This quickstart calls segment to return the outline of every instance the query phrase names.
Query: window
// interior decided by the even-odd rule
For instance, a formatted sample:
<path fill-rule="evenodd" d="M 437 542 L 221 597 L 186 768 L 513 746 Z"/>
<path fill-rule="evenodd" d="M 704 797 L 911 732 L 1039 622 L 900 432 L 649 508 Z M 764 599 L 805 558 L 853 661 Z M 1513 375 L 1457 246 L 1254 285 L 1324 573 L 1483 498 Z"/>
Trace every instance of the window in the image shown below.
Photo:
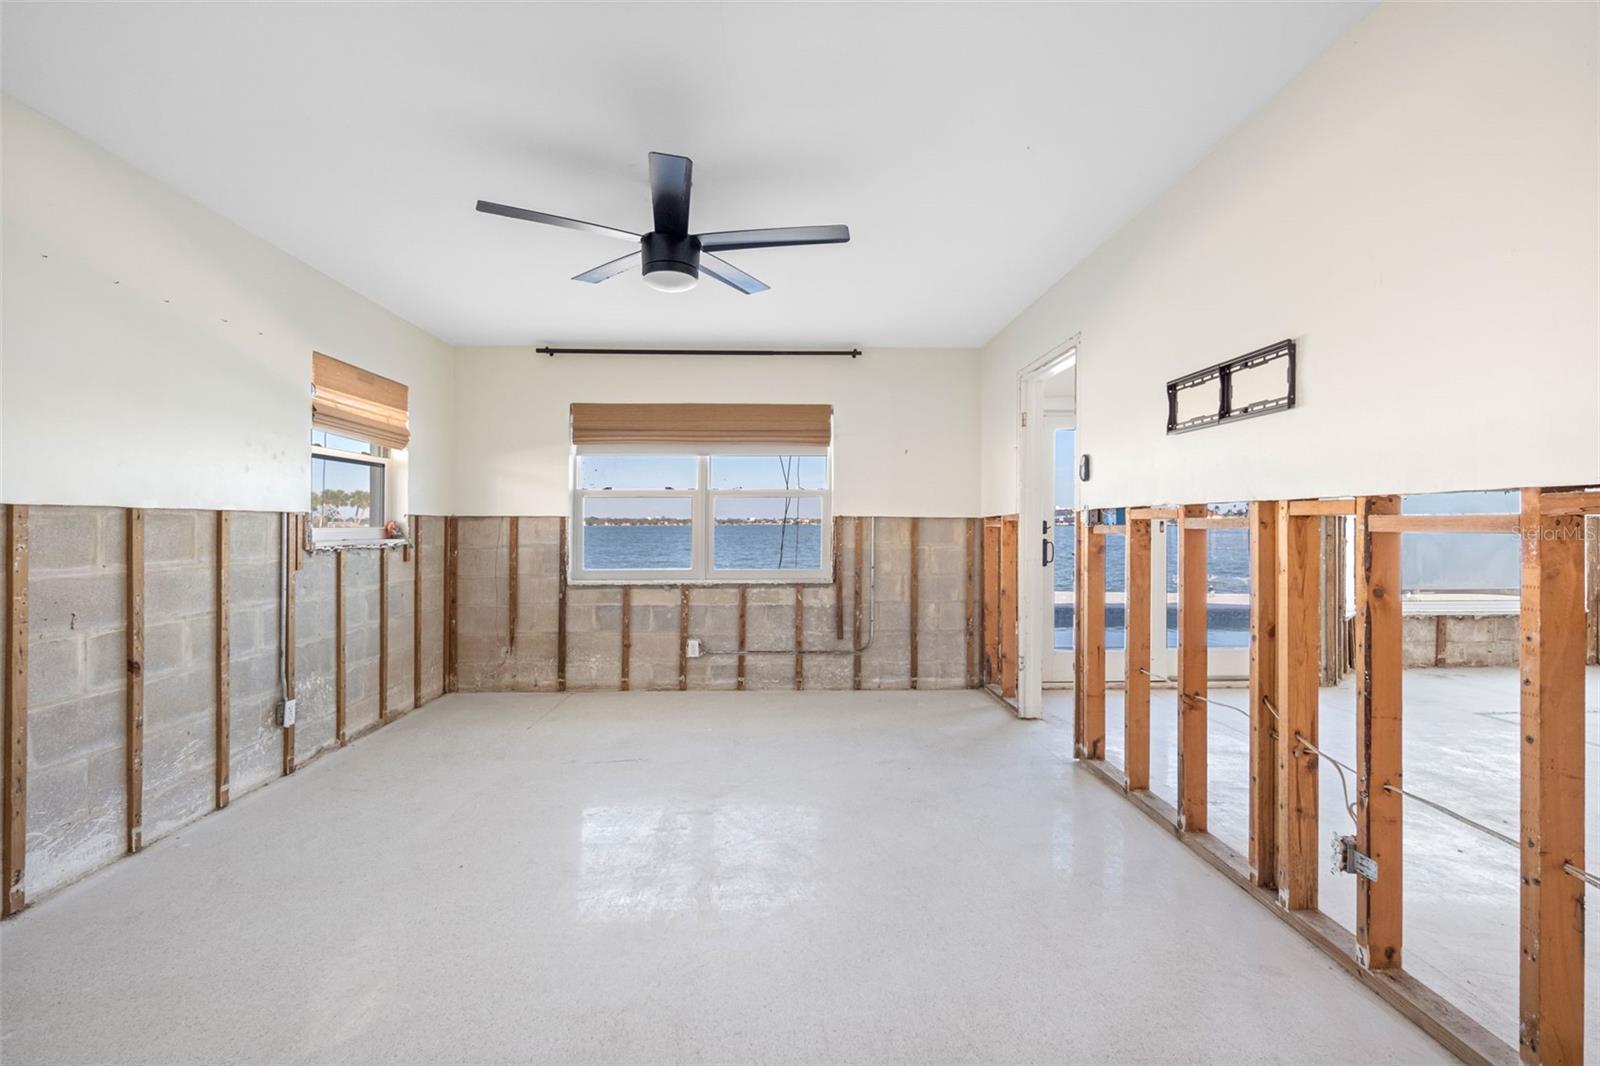
<path fill-rule="evenodd" d="M 827 580 L 823 560 L 831 557 L 831 501 L 829 453 L 825 447 L 733 446 L 723 449 L 666 446 L 658 452 L 633 445 L 594 445 L 574 448 L 573 579 L 598 581 L 737 582 Z"/>
<path fill-rule="evenodd" d="M 1400 537 L 1402 601 L 1408 613 L 1515 613 L 1519 608 L 1521 581 L 1520 538 L 1501 534 L 1415 533 Z M 1460 514 L 1519 513 L 1522 504 L 1517 492 L 1487 491 L 1403 495 L 1401 511 L 1408 514 Z"/>
<path fill-rule="evenodd" d="M 310 511 L 312 530 L 381 531 L 386 521 L 385 492 L 389 462 L 384 449 L 370 442 L 340 435 L 314 427 L 311 433 L 312 444 Z"/>
<path fill-rule="evenodd" d="M 401 513 L 405 449 L 409 446 L 407 386 L 318 353 L 314 353 L 309 506 L 313 539 L 321 543 L 382 540 L 387 521 Z"/>

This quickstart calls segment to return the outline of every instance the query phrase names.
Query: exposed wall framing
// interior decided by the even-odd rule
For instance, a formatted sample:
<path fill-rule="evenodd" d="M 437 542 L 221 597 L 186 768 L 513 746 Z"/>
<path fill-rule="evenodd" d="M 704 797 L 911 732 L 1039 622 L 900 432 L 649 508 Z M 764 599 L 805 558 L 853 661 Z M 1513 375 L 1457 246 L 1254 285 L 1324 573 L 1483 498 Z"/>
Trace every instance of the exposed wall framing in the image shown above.
<path fill-rule="evenodd" d="M 858 690 L 862 688 L 862 662 L 861 645 L 863 610 L 862 594 L 864 543 L 864 520 L 858 516 L 853 521 L 853 566 L 852 605 L 853 613 L 852 646 L 854 650 L 852 666 L 852 688 Z"/>
<path fill-rule="evenodd" d="M 1335 686 L 1344 675 L 1351 660 L 1350 633 L 1344 614 L 1344 593 L 1346 585 L 1347 522 L 1344 518 L 1335 516 L 1321 518 L 1321 580 L 1320 613 L 1322 628 L 1320 656 L 1320 683 L 1324 686 Z"/>
<path fill-rule="evenodd" d="M 281 566 L 283 605 L 283 697 L 285 701 L 295 701 L 297 696 L 296 648 L 297 644 L 296 621 L 295 573 L 299 568 L 300 550 L 298 536 L 299 516 L 285 512 L 283 516 L 283 557 Z M 286 776 L 295 771 L 295 727 L 292 722 L 283 726 L 282 773 Z"/>
<path fill-rule="evenodd" d="M 1003 518 L 1000 542 L 1000 570 L 999 597 L 1001 628 L 1001 695 L 1008 700 L 1017 699 L 1018 671 L 1018 538 L 1018 517 L 1013 515 Z"/>
<path fill-rule="evenodd" d="M 445 518 L 444 582 L 445 586 L 444 655 L 444 691 L 448 693 L 458 691 L 459 613 L 458 585 L 459 581 L 459 556 L 460 552 L 458 518 L 453 516 Z"/>
<path fill-rule="evenodd" d="M 737 652 L 737 669 L 736 688 L 743 691 L 746 686 L 747 614 L 748 598 L 748 587 L 741 585 L 738 590 Z M 836 597 L 842 605 L 842 591 L 836 584 Z"/>
<path fill-rule="evenodd" d="M 145 519 L 143 510 L 135 508 L 127 511 L 126 543 L 127 547 L 126 592 L 127 619 L 126 632 L 126 801 L 127 851 L 131 854 L 139 851 L 143 843 L 144 711 L 144 669 L 145 641 L 144 618 L 144 541 Z"/>
<path fill-rule="evenodd" d="M 794 688 L 798 691 L 804 689 L 804 628 L 805 622 L 804 587 L 797 584 L 794 588 L 795 603 L 794 608 Z M 915 688 L 914 676 L 912 684 Z"/>
<path fill-rule="evenodd" d="M 1151 575 L 1152 525 L 1150 519 L 1130 519 L 1127 523 L 1126 545 L 1125 668 L 1124 693 L 1124 787 L 1132 791 L 1148 789 L 1150 748 Z"/>
<path fill-rule="evenodd" d="M 517 643 L 519 587 L 519 518 L 511 515 L 508 519 L 507 563 L 507 647 L 514 650 Z"/>
<path fill-rule="evenodd" d="M 1402 644 L 1400 535 L 1372 532 L 1371 522 L 1376 516 L 1399 514 L 1400 497 L 1389 495 L 1356 499 L 1355 534 L 1357 542 L 1355 656 L 1356 667 L 1357 849 L 1378 863 L 1378 879 L 1356 878 L 1356 928 L 1358 959 L 1371 970 L 1390 970 L 1402 967 L 1403 894 L 1402 797 L 1396 790 L 1402 788 Z M 1324 613 L 1330 590 L 1324 588 Z M 1342 595 L 1342 587 L 1330 593 Z"/>
<path fill-rule="evenodd" d="M 679 591 L 678 645 L 679 649 L 678 674 L 678 689 L 684 692 L 688 687 L 688 657 L 687 644 L 690 625 L 689 619 L 690 609 L 690 589 L 684 585 Z"/>
<path fill-rule="evenodd" d="M 1105 535 L 1085 519 L 1076 524 L 1076 538 L 1077 636 L 1074 643 L 1075 657 L 1080 662 L 1077 668 L 1078 686 L 1075 748 L 1080 758 L 1100 760 L 1105 758 L 1105 716 L 1106 694 L 1105 656 Z"/>
<path fill-rule="evenodd" d="M 981 543 L 981 529 L 977 519 L 968 519 L 965 523 L 965 546 L 966 580 L 964 606 L 965 610 L 966 658 L 965 678 L 967 687 L 971 688 L 979 685 L 978 659 L 981 642 L 981 635 L 978 629 L 979 606 L 981 599 L 981 589 L 979 583 L 979 559 Z"/>
<path fill-rule="evenodd" d="M 631 656 L 631 627 L 632 619 L 631 588 L 625 585 L 621 591 L 621 598 L 619 624 L 620 630 L 619 659 L 619 690 L 628 692 L 630 685 L 629 675 Z M 741 653 L 741 685 L 742 683 L 742 663 L 743 657 Z"/>
<path fill-rule="evenodd" d="M 1179 808 L 1114 775 L 1099 758 L 1082 757 L 1082 765 L 1178 834 L 1184 843 L 1352 972 L 1463 1060 L 1475 1063 L 1514 1063 L 1519 1053 L 1403 970 L 1403 784 L 1401 754 L 1403 642 L 1399 535 L 1407 532 L 1522 534 L 1522 914 L 1520 1058 L 1529 1063 L 1581 1063 L 1584 1019 L 1584 824 L 1583 685 L 1598 611 L 1593 540 L 1583 535 L 1600 513 L 1600 491 L 1527 489 L 1518 515 L 1404 516 L 1397 496 L 1252 503 L 1246 525 L 1251 537 L 1250 852 L 1245 857 L 1188 823 Z M 1329 581 L 1329 528 L 1342 528 L 1344 516 L 1353 516 L 1356 596 L 1350 636 L 1357 694 L 1357 852 L 1375 863 L 1376 877 L 1356 876 L 1357 928 L 1353 936 L 1317 910 L 1318 686 L 1325 664 L 1318 655 L 1330 629 L 1322 601 L 1343 591 L 1340 581 Z M 1221 525 L 1184 508 L 1129 508 L 1130 567 L 1146 572 L 1138 542 L 1141 522 L 1177 516 L 1182 534 Z M 1203 606 L 1205 590 L 1180 559 L 1180 619 L 1186 601 Z M 1092 703 L 1080 669 L 1076 702 L 1079 727 Z M 1080 659 L 1093 617 L 1080 600 L 1078 627 Z M 1133 642 L 1129 649 L 1129 673 L 1134 675 L 1148 654 Z M 1093 528 L 1080 536 L 1080 560 L 1092 552 Z M 1080 589 L 1093 590 L 1080 571 Z"/>
<path fill-rule="evenodd" d="M 380 723 L 386 722 L 389 716 L 389 578 L 388 573 L 391 550 L 386 548 L 378 552 L 378 638 L 379 642 L 378 661 L 379 680 L 378 685 L 378 719 Z"/>
<path fill-rule="evenodd" d="M 1274 708 L 1277 697 L 1278 625 L 1277 591 L 1280 505 L 1274 501 L 1260 501 L 1249 504 L 1250 556 L 1250 734 L 1249 871 L 1255 886 L 1276 892 L 1278 865 L 1278 716 Z"/>
<path fill-rule="evenodd" d="M 916 690 L 919 681 L 918 644 L 920 611 L 919 606 L 919 548 L 918 543 L 919 519 L 913 517 L 909 521 L 909 687 Z M 799 627 L 797 621 L 797 658 L 798 654 Z"/>
<path fill-rule="evenodd" d="M 1585 755 L 1584 732 L 1584 548 L 1582 515 L 1547 512 L 1541 490 L 1525 489 L 1522 495 L 1521 689 L 1522 767 L 1522 843 L 1520 1011 L 1519 1039 L 1523 1061 L 1577 1064 L 1583 1062 L 1585 884 L 1564 867 L 1584 868 Z"/>
<path fill-rule="evenodd" d="M 1600 516 L 1585 516 L 1586 532 L 1587 583 L 1587 663 L 1600 665 Z"/>
<path fill-rule="evenodd" d="M 339 746 L 347 745 L 347 629 L 345 615 L 345 585 L 344 574 L 345 552 L 335 552 L 333 557 L 334 567 L 334 584 L 335 628 L 334 638 L 335 658 L 334 680 L 335 698 L 335 740 Z"/>
<path fill-rule="evenodd" d="M 6 592 L 4 709 L 5 713 L 4 736 L 3 857 L 5 883 L 4 914 L 9 915 L 22 909 L 25 903 L 24 874 L 26 856 L 28 665 L 29 629 L 29 564 L 28 509 L 25 505 L 5 505 Z"/>
<path fill-rule="evenodd" d="M 982 647 L 981 682 L 1007 701 L 1015 701 L 1017 695 L 1018 613 L 1018 515 L 989 516 L 982 520 L 982 570 L 981 587 L 982 609 Z"/>
<path fill-rule="evenodd" d="M 413 709 L 421 707 L 423 702 L 423 620 L 424 604 L 423 589 L 424 559 L 420 517 L 413 515 L 411 524 L 413 579 L 413 625 L 412 630 L 413 652 Z"/>
<path fill-rule="evenodd" d="M 1318 904 L 1319 760 L 1313 749 L 1317 742 L 1319 715 L 1319 555 L 1317 513 L 1303 514 L 1291 501 L 1279 505 L 1276 604 L 1278 613 L 1275 708 L 1278 712 L 1277 829 L 1278 868 L 1276 878 L 1279 900 L 1289 910 L 1315 910 Z"/>
<path fill-rule="evenodd" d="M 1199 832 L 1207 828 L 1207 717 L 1208 713 L 1207 592 L 1207 527 L 1190 523 L 1208 517 L 1204 504 L 1181 507 L 1178 537 L 1178 583 L 1179 587 L 1177 673 L 1178 703 L 1177 752 L 1177 805 L 1180 829 Z"/>
<path fill-rule="evenodd" d="M 567 687 L 568 615 L 569 534 L 567 518 L 563 516 L 559 521 L 558 532 L 559 542 L 557 612 L 557 691 L 565 691 Z"/>
<path fill-rule="evenodd" d="M 215 521 L 216 557 L 215 580 L 215 720 L 214 752 L 215 766 L 214 805 L 219 810 L 229 804 L 231 750 L 230 745 L 231 712 L 230 669 L 231 656 L 230 601 L 231 516 L 228 511 L 217 511 Z"/>

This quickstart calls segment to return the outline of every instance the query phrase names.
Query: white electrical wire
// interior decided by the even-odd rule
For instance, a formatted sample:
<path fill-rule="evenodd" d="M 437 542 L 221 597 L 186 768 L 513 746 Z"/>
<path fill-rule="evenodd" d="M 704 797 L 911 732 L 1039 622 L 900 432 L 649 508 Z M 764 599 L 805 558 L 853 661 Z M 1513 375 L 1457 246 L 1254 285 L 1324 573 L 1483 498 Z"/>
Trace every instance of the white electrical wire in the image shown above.
<path fill-rule="evenodd" d="M 1397 786 L 1385 783 L 1384 790 L 1416 801 L 1429 808 L 1516 848 L 1522 847 L 1517 839 L 1433 801 Z M 1346 811 L 1359 829 L 1356 805 L 1352 802 L 1349 784 L 1345 776 L 1346 771 L 1358 777 L 1356 769 L 1322 751 L 1297 732 L 1295 738 L 1306 750 L 1332 764 L 1338 773 Z M 1564 871 L 1595 888 L 1600 888 L 1600 876 L 1568 862 L 1563 864 Z M 1234 711 L 1248 718 L 1251 714 L 1245 709 L 1204 696 L 1199 696 L 1200 701 Z M 1139 671 L 1151 680 L 1167 683 L 1176 683 L 1173 678 L 1155 674 L 1143 667 Z M 1280 717 L 1270 700 L 1263 697 L 1263 704 L 1276 720 Z"/>

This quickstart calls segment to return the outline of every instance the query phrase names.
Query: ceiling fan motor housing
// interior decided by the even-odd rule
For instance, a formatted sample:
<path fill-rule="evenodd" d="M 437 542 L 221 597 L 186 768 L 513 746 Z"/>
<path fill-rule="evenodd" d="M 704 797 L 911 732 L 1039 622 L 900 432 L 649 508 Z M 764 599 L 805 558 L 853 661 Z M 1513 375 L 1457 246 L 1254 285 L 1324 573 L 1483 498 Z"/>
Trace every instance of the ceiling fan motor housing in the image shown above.
<path fill-rule="evenodd" d="M 657 232 L 650 232 L 641 237 L 642 269 L 646 275 L 660 271 L 668 271 L 687 275 L 698 279 L 701 254 L 701 243 L 698 237 L 691 235 L 674 235 Z"/>

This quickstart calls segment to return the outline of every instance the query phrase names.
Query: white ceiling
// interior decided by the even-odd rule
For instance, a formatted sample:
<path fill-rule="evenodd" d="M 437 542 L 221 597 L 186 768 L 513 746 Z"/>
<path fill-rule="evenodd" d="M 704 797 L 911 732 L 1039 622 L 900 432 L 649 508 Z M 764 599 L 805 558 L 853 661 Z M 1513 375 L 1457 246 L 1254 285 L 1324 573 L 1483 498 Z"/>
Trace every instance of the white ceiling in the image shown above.
<path fill-rule="evenodd" d="M 979 346 L 1171 182 L 1368 10 L 1344 4 L 1139 5 L 419 4 L 5 4 L 4 90 L 442 339 L 456 344 L 561 343 Z M 694 230 L 844 222 L 854 235 L 846 246 L 730 252 L 726 258 L 774 287 L 749 297 L 708 280 L 687 295 L 658 294 L 631 273 L 594 287 L 567 278 L 627 250 L 605 238 L 474 213 L 479 197 L 642 231 L 648 228 L 647 150 L 687 154 L 695 159 Z"/>

